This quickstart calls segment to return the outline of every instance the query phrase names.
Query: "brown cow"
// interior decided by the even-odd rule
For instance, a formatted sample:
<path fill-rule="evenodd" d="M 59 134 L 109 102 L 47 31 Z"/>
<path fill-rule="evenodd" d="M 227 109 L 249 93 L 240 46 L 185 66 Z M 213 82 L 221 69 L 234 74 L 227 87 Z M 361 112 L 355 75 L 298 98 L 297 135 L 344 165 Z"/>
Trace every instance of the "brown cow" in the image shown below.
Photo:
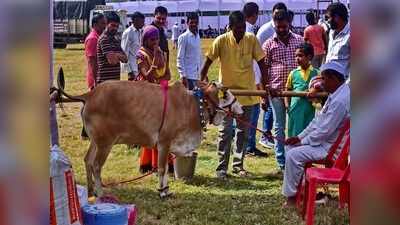
<path fill-rule="evenodd" d="M 90 139 L 90 145 L 85 160 L 88 190 L 90 195 L 93 195 L 93 178 L 97 197 L 102 195 L 101 170 L 113 145 L 118 144 L 138 145 L 149 147 L 157 146 L 159 152 L 158 157 L 159 192 L 161 197 L 169 196 L 167 181 L 167 156 L 169 152 L 179 156 L 190 156 L 199 145 L 202 139 L 202 130 L 199 108 L 199 102 L 194 95 L 183 86 L 181 82 L 177 82 L 169 87 L 167 97 L 167 108 L 164 122 L 161 128 L 164 98 L 159 85 L 141 81 L 136 82 L 126 81 L 109 81 L 101 84 L 92 91 L 79 96 L 70 96 L 59 86 L 60 92 L 68 98 L 85 103 L 81 114 L 85 128 Z M 215 125 L 220 125 L 225 115 L 221 108 L 229 109 L 236 114 L 243 114 L 241 106 L 229 91 L 216 84 L 202 84 L 200 88 L 204 96 L 204 116 L 203 121 L 210 121 Z"/>

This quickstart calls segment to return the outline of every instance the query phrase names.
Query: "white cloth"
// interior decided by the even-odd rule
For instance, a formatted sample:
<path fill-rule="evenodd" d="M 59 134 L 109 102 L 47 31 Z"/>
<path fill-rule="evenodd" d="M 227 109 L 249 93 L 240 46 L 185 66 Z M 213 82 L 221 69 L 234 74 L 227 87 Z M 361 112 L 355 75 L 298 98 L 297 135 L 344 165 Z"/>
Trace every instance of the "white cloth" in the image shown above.
<path fill-rule="evenodd" d="M 261 83 L 261 72 L 257 73 L 256 74 L 257 68 L 259 72 L 260 71 L 259 67 L 256 61 L 254 59 L 253 64 L 253 66 L 255 78 L 255 84 L 257 85 Z M 255 35 L 256 34 L 255 31 L 255 26 L 250 23 L 246 21 L 246 32 L 247 32 L 251 33 Z M 261 46 L 261 43 L 260 44 Z"/>
<path fill-rule="evenodd" d="M 350 89 L 348 84 L 344 83 L 333 93 L 329 96 L 324 106 L 321 110 L 305 129 L 298 135 L 303 145 L 319 146 L 320 145 L 324 146 L 327 150 L 334 143 L 337 137 L 339 132 L 339 128 L 342 124 L 345 119 L 346 118 L 350 117 Z"/>
<path fill-rule="evenodd" d="M 198 33 L 194 35 L 188 28 L 187 31 L 180 35 L 178 39 L 177 62 L 177 68 L 181 78 L 184 77 L 188 79 L 200 80 L 200 72 L 202 64 L 202 57 L 200 37 Z"/>
<path fill-rule="evenodd" d="M 330 148 L 337 138 L 339 133 L 340 127 L 342 127 L 345 120 L 350 117 L 350 88 L 345 82 L 332 94 L 329 96 L 327 101 L 321 111 L 316 116 L 303 132 L 298 135 L 301 141 L 301 144 L 297 146 L 286 146 L 284 179 L 283 183 L 282 194 L 287 197 L 291 197 L 296 195 L 297 187 L 304 172 L 304 167 L 307 162 L 324 159 L 327 155 Z"/>
<path fill-rule="evenodd" d="M 127 55 L 128 59 L 128 63 L 121 63 L 122 67 L 122 71 L 126 72 L 128 73 L 133 72 L 134 76 L 138 76 L 138 67 L 136 59 L 136 54 L 139 49 L 141 45 L 142 37 L 142 31 L 141 29 L 137 29 L 132 25 L 129 27 L 123 32 L 121 42 L 121 47 L 125 54 Z"/>
<path fill-rule="evenodd" d="M 261 46 L 263 45 L 265 41 L 272 37 L 275 33 L 275 28 L 274 24 L 272 20 L 270 20 L 270 21 L 262 25 L 258 31 L 256 36 Z M 259 67 L 257 63 L 254 63 L 253 67 L 254 69 L 256 85 L 261 83 L 261 72 Z M 247 25 L 246 28 L 247 30 Z"/>
<path fill-rule="evenodd" d="M 342 64 L 346 69 L 346 74 L 344 74 L 346 79 L 349 77 L 350 67 L 350 57 L 351 52 L 350 41 L 350 25 L 348 22 L 345 27 L 344 27 L 342 31 L 335 35 L 335 30 L 331 30 L 329 34 L 329 38 L 328 51 L 326 57 L 326 62 L 336 61 Z"/>
<path fill-rule="evenodd" d="M 179 36 L 179 34 L 180 34 L 178 25 L 175 24 L 172 28 L 172 38 L 170 39 L 175 40 L 177 40 Z"/>

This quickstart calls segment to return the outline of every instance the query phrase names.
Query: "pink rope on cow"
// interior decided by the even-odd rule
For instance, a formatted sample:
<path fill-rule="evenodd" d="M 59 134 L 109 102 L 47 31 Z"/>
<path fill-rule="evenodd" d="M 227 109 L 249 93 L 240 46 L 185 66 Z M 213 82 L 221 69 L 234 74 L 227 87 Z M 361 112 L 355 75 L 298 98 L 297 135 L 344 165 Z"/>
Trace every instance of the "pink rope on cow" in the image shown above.
<path fill-rule="evenodd" d="M 162 91 L 163 95 L 163 100 L 164 98 L 163 105 L 162 120 L 159 129 L 159 134 L 164 124 L 166 112 L 167 110 L 168 96 L 168 80 L 160 80 L 160 87 Z"/>

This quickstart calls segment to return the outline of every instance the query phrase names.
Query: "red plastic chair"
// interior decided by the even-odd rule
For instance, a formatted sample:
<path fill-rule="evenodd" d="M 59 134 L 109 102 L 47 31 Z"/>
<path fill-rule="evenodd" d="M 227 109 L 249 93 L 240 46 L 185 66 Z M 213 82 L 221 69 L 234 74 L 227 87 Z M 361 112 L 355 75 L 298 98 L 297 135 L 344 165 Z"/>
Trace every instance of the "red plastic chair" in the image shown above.
<path fill-rule="evenodd" d="M 325 166 L 325 168 L 331 168 L 333 165 L 335 161 L 334 157 L 340 145 L 343 141 L 345 137 L 349 136 L 350 128 L 350 118 L 346 118 L 343 125 L 342 126 L 339 130 L 339 133 L 337 138 L 333 144 L 330 148 L 327 156 L 325 159 L 311 162 L 307 163 L 304 168 L 304 174 L 306 174 L 307 169 L 311 167 L 316 164 Z M 296 206 L 299 212 L 301 211 L 301 205 L 304 189 L 302 182 L 300 182 L 297 189 L 296 200 Z M 302 181 L 303 179 L 304 178 L 299 179 Z"/>
<path fill-rule="evenodd" d="M 341 188 L 340 192 L 341 196 L 339 197 L 340 201 L 339 206 L 343 207 L 346 201 L 350 202 L 349 196 L 350 194 L 349 186 L 350 164 L 349 165 L 348 160 L 350 145 L 350 137 L 347 137 L 345 144 L 338 158 L 335 162 L 332 168 L 309 168 L 306 173 L 305 178 L 305 194 L 303 210 L 303 218 L 305 215 L 306 223 L 308 225 L 312 225 L 314 219 L 315 203 L 317 187 L 320 184 L 339 184 L 339 189 Z"/>

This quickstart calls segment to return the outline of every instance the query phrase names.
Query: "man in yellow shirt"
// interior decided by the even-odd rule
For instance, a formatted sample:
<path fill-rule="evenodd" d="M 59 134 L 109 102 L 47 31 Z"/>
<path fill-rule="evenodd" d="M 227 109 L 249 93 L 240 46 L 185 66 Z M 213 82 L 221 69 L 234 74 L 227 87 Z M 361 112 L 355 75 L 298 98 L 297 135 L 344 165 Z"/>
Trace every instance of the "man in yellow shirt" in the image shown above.
<path fill-rule="evenodd" d="M 201 72 L 201 80 L 208 80 L 207 76 L 208 70 L 213 61 L 219 58 L 220 63 L 219 80 L 225 87 L 233 89 L 239 89 L 256 90 L 255 80 L 253 68 L 253 60 L 256 60 L 262 72 L 262 79 L 263 87 L 265 87 L 267 76 L 264 58 L 264 54 L 257 39 L 253 34 L 245 32 L 246 25 L 243 13 L 239 11 L 234 11 L 229 16 L 229 25 L 230 31 L 216 38 L 213 43 L 207 55 L 206 60 Z M 216 170 L 219 178 L 226 180 L 231 148 L 231 143 L 234 136 L 233 121 L 232 117 L 226 117 L 220 130 L 220 138 L 218 146 L 219 164 Z M 247 176 L 247 172 L 243 167 L 243 161 L 245 153 L 245 149 L 247 145 L 249 128 L 243 124 L 237 122 L 236 137 L 237 135 L 236 148 L 234 149 L 233 164 L 233 173 L 243 176 Z M 237 99 L 243 106 L 244 113 L 241 119 L 246 121 L 250 121 L 251 111 L 254 105 L 259 103 L 258 97 L 254 96 L 238 96 Z"/>

